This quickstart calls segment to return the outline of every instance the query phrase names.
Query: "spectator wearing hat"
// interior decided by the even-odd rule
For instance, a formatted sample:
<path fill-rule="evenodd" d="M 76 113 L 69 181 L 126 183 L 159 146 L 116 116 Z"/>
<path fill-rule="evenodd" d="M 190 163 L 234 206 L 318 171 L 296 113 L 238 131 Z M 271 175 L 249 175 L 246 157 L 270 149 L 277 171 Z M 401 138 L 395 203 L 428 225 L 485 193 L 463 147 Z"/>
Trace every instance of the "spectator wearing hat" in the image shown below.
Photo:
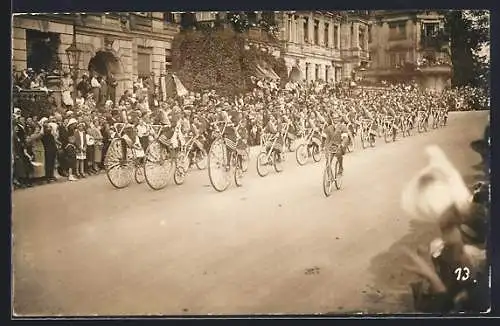
<path fill-rule="evenodd" d="M 30 178 L 30 175 L 33 169 L 30 163 L 30 158 L 27 152 L 26 141 L 26 137 L 24 127 L 20 121 L 18 115 L 14 115 L 13 124 L 14 133 L 13 142 L 14 164 L 14 169 L 13 173 L 14 177 L 14 183 L 21 187 L 30 187 L 32 186 Z"/>
<path fill-rule="evenodd" d="M 33 170 L 32 178 L 40 182 L 45 176 L 45 152 L 44 145 L 42 141 L 43 133 L 42 129 L 44 123 L 49 119 L 44 118 L 34 127 L 34 131 L 29 137 L 29 141 L 31 149 Z"/>

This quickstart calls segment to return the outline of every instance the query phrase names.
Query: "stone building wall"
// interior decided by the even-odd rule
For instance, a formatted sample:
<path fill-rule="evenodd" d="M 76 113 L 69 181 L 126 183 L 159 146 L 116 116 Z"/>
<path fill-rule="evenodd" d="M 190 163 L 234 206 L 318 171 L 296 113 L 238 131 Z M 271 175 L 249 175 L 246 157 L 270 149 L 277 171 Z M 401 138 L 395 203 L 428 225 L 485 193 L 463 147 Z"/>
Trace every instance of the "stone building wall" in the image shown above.
<path fill-rule="evenodd" d="M 87 15 L 85 25 L 77 24 L 75 28 L 77 45 L 82 51 L 79 64 L 79 76 L 87 72 L 90 60 L 100 51 L 105 51 L 111 53 L 118 63 L 119 71 L 115 76 L 118 81 L 117 94 L 121 94 L 125 89 L 132 89 L 133 83 L 137 78 L 138 74 L 137 60 L 138 52 L 143 51 L 148 51 L 150 55 L 150 70 L 155 73 L 156 84 L 161 74 L 165 72 L 165 61 L 166 49 L 170 49 L 173 38 L 178 31 L 177 26 L 165 26 L 162 13 L 153 13 L 150 32 L 127 30 L 123 30 L 118 19 L 114 17 L 103 15 Z M 59 34 L 61 42 L 58 50 L 58 54 L 63 70 L 69 71 L 68 59 L 65 51 L 71 44 L 73 40 L 73 18 L 53 15 L 48 17 L 34 16 L 14 16 L 12 35 L 13 63 L 15 69 L 19 71 L 27 68 L 27 53 L 26 30 L 34 30 Z"/>

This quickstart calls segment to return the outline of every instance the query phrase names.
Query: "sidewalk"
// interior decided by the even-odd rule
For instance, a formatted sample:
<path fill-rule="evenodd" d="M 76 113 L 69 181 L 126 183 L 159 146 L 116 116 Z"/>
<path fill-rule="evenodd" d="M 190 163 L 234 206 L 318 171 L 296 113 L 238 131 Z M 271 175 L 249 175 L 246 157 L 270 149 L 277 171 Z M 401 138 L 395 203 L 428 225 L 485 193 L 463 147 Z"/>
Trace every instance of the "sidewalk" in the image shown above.
<path fill-rule="evenodd" d="M 80 179 L 76 181 L 68 181 L 68 177 L 64 177 L 59 175 L 56 168 L 54 175 L 57 179 L 57 181 L 55 181 L 48 183 L 45 181 L 39 180 L 41 181 L 34 181 L 32 187 L 28 187 L 20 188 L 12 186 L 13 191 L 17 191 L 27 189 L 36 188 L 52 184 L 57 184 L 66 182 L 81 182 L 86 180 L 87 179 L 105 175 L 106 171 L 105 170 L 101 170 L 98 174 L 86 175 L 86 178 Z M 250 157 L 256 157 L 260 151 L 260 146 L 254 146 L 250 148 Z"/>

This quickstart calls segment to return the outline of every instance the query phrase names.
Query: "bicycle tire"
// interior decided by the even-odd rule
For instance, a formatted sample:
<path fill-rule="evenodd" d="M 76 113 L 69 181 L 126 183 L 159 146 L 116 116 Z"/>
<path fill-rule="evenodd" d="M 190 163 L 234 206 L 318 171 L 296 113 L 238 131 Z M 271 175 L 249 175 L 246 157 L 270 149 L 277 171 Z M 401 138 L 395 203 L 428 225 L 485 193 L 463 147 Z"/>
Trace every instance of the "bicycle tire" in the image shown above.
<path fill-rule="evenodd" d="M 323 174 L 323 191 L 325 196 L 328 197 L 330 196 L 332 192 L 333 180 L 332 181 L 330 176 L 334 173 L 331 170 L 331 164 L 328 164 L 328 159 L 327 162 L 325 165 L 324 171 Z M 328 173 L 329 171 L 330 169 L 330 174 Z"/>
<path fill-rule="evenodd" d="M 297 148 L 295 152 L 296 152 L 296 160 L 299 165 L 302 166 L 306 164 L 308 156 L 308 153 L 307 148 L 305 144 L 300 144 Z"/>
<path fill-rule="evenodd" d="M 207 159 L 208 161 L 207 155 L 208 157 L 206 150 L 203 148 L 198 148 L 195 154 L 195 164 L 198 170 L 204 170 L 207 166 Z"/>
<path fill-rule="evenodd" d="M 133 177 L 134 172 L 134 168 L 131 164 L 132 159 L 133 160 L 131 148 L 127 150 L 127 156 L 125 164 L 122 164 L 121 160 L 122 158 L 121 139 L 115 137 L 111 142 L 108 148 L 106 155 L 105 163 L 106 173 L 108 179 L 112 186 L 117 189 L 122 189 L 127 187 L 131 184 Z M 119 180 L 121 180 L 122 173 L 119 171 L 123 171 L 126 173 L 124 182 L 119 184 Z M 119 174 L 115 177 L 115 173 Z"/>
<path fill-rule="evenodd" d="M 244 172 L 242 169 L 242 165 L 241 156 L 236 155 L 235 159 L 234 178 L 235 184 L 237 187 L 241 187 L 243 185 L 242 181 Z"/>
<path fill-rule="evenodd" d="M 145 181 L 151 189 L 156 190 L 160 190 L 166 187 L 172 173 L 172 169 L 175 168 L 175 163 L 168 156 L 167 150 L 159 141 L 155 140 L 149 144 L 146 150 L 145 157 L 145 161 L 143 166 L 144 170 Z M 166 171 L 162 176 L 160 183 L 156 183 L 156 179 L 157 173 L 150 171 L 153 167 L 157 168 L 158 166 L 162 171 Z"/>
<path fill-rule="evenodd" d="M 134 174 L 135 180 L 137 184 L 141 184 L 145 182 L 144 168 L 142 164 L 135 166 L 135 172 Z"/>
<path fill-rule="evenodd" d="M 342 185 L 342 174 L 339 173 L 340 165 L 339 161 L 336 158 L 335 163 L 334 180 L 335 185 L 338 191 L 340 189 Z"/>
<path fill-rule="evenodd" d="M 213 188 L 219 192 L 223 192 L 228 188 L 230 184 L 230 180 L 228 180 L 227 175 L 231 171 L 225 171 L 225 177 L 226 182 L 220 185 L 215 182 L 215 178 L 214 171 L 216 162 L 214 160 L 214 156 L 213 156 L 216 146 L 221 146 L 223 153 L 223 160 L 225 160 L 227 155 L 228 155 L 226 146 L 222 138 L 218 138 L 213 141 L 210 147 L 208 154 L 208 169 L 209 179 Z M 222 162 L 224 165 L 225 167 L 225 162 Z"/>
<path fill-rule="evenodd" d="M 267 157 L 268 156 L 267 153 L 259 153 L 259 156 L 258 154 L 256 162 L 257 168 L 257 172 L 259 176 L 264 177 L 268 175 L 269 171 L 267 167 L 269 163 Z"/>
<path fill-rule="evenodd" d="M 316 144 L 318 143 L 313 143 L 311 150 L 312 151 L 312 155 L 314 162 L 318 162 L 321 160 L 322 156 L 320 145 Z"/>
<path fill-rule="evenodd" d="M 273 158 L 273 162 L 274 168 L 277 173 L 279 173 L 283 172 L 284 168 L 283 164 L 284 160 L 282 157 L 283 155 L 284 157 L 284 153 L 281 154 L 276 151 L 274 151 Z"/>

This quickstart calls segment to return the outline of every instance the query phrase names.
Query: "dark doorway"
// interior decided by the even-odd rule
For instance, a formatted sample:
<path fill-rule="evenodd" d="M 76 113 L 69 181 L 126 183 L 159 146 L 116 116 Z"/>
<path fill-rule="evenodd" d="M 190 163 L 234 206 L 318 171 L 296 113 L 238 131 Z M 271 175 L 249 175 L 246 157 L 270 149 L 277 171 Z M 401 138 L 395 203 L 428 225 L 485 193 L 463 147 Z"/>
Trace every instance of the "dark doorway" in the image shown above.
<path fill-rule="evenodd" d="M 55 33 L 47 33 L 34 30 L 26 30 L 27 54 L 27 67 L 39 72 L 42 68 L 47 71 L 52 71 L 55 69 L 61 69 L 61 64 L 58 55 L 58 49 L 60 45 L 60 35 Z"/>
<path fill-rule="evenodd" d="M 115 75 L 120 73 L 121 69 L 120 64 L 118 60 L 113 53 L 104 51 L 100 51 L 89 61 L 88 69 L 90 72 L 94 71 L 98 73 L 99 75 L 104 76 L 108 76 L 110 72 Z"/>

